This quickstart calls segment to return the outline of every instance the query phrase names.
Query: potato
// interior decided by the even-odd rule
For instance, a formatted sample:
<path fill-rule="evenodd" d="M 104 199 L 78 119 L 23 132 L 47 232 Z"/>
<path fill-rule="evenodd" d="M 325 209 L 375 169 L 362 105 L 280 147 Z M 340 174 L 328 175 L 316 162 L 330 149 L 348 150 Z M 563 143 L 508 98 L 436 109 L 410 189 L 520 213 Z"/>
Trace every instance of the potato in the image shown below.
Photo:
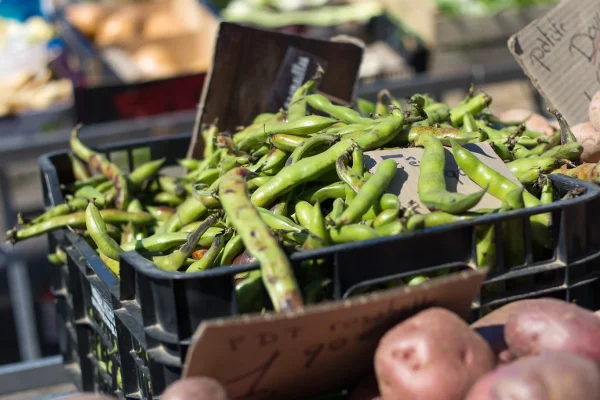
<path fill-rule="evenodd" d="M 508 347 L 504 338 L 504 327 L 511 311 L 517 308 L 521 305 L 533 301 L 531 300 L 521 300 L 506 305 L 486 315 L 472 324 L 471 327 L 473 329 L 485 339 L 490 346 L 492 350 L 497 355 L 505 351 Z M 503 354 L 505 358 L 508 354 Z"/>
<path fill-rule="evenodd" d="M 375 369 L 382 400 L 409 400 L 413 399 L 426 400 L 462 400 L 475 381 L 495 367 L 495 356 L 485 341 L 462 320 L 454 314 L 442 308 L 432 308 L 422 312 L 398 325 L 386 333 L 379 343 L 375 356 Z"/>
<path fill-rule="evenodd" d="M 600 372 L 593 361 L 581 356 L 567 353 L 548 353 L 534 357 L 527 357 L 505 366 L 499 368 L 480 379 L 470 391 L 465 400 L 584 400 L 600 398 Z"/>
<path fill-rule="evenodd" d="M 589 120 L 596 130 L 600 131 L 600 91 L 598 91 L 591 100 L 588 111 L 589 113 Z"/>
<path fill-rule="evenodd" d="M 229 398 L 225 390 L 217 380 L 206 377 L 194 377 L 192 378 L 182 379 L 170 385 L 161 396 L 161 400 L 228 400 Z"/>
<path fill-rule="evenodd" d="M 547 135 L 552 135 L 555 131 L 548 120 L 539 114 L 525 109 L 510 109 L 499 114 L 499 119 L 504 122 L 518 122 L 525 121 L 525 125 L 527 129 L 536 132 L 544 133 Z"/>
<path fill-rule="evenodd" d="M 571 129 L 577 140 L 584 148 L 581 158 L 583 162 L 595 163 L 600 161 L 600 131 L 596 130 L 590 122 L 574 125 Z"/>
<path fill-rule="evenodd" d="M 374 374 L 370 374 L 365 378 L 363 379 L 355 389 L 351 392 L 348 400 L 381 400 L 378 387 L 377 380 Z"/>
<path fill-rule="evenodd" d="M 505 328 L 505 339 L 511 352 L 519 357 L 538 354 L 544 352 L 555 352 L 564 351 L 581 354 L 600 362 L 600 320 L 591 312 L 572 304 L 563 301 L 547 298 L 549 299 L 540 299 L 524 304 L 510 313 Z"/>

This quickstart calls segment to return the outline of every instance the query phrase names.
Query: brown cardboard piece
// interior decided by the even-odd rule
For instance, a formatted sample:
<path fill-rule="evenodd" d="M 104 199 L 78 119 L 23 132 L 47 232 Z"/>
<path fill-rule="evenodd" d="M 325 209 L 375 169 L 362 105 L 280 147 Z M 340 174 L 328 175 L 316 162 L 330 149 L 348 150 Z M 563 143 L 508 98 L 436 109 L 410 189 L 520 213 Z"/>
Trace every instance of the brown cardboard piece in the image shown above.
<path fill-rule="evenodd" d="M 363 51 L 363 46 L 357 44 L 356 40 L 339 38 L 335 41 L 326 41 L 247 27 L 230 23 L 222 22 L 220 25 L 208 82 L 204 87 L 194 131 L 187 156 L 201 157 L 203 145 L 199 132 L 202 124 L 216 121 L 221 131 L 235 132 L 238 127 L 250 123 L 255 116 L 265 111 L 282 62 L 289 48 L 292 47 L 312 54 L 328 63 L 319 87 L 319 91 L 345 102 L 351 102 L 354 98 Z"/>
<path fill-rule="evenodd" d="M 596 0 L 563 0 L 545 16 L 538 19 L 510 38 L 508 44 L 510 50 L 532 82 L 549 104 L 561 111 L 568 123 L 574 125 L 588 120 L 588 108 L 591 97 L 600 89 L 600 65 L 598 51 L 600 43 L 600 2 Z"/>
<path fill-rule="evenodd" d="M 376 165 L 385 159 L 390 158 L 395 159 L 398 165 L 398 170 L 392 182 L 386 192 L 398 195 L 401 204 L 405 206 L 416 203 L 415 210 L 422 214 L 430 211 L 421 203 L 418 193 L 419 166 L 424 151 L 421 147 L 384 150 L 365 152 L 365 165 L 372 174 L 376 169 Z M 464 172 L 460 170 L 449 148 L 445 148 L 446 162 L 445 166 L 446 186 L 448 191 L 464 194 L 468 194 L 480 191 L 481 187 L 468 178 Z M 463 146 L 472 152 L 484 163 L 517 184 L 521 185 L 516 177 L 506 165 L 496 154 L 488 143 L 474 143 Z M 487 192 L 478 204 L 470 210 L 476 210 L 486 208 L 499 208 L 502 202 Z"/>
<path fill-rule="evenodd" d="M 287 399 L 326 394 L 355 385 L 372 367 L 373 355 L 379 340 L 387 330 L 419 311 L 433 306 L 446 308 L 464 318 L 468 316 L 471 305 L 487 273 L 486 269 L 458 273 L 434 279 L 416 287 L 403 287 L 324 304 L 287 314 L 266 314 L 262 316 L 245 316 L 202 323 L 195 333 L 188 351 L 183 373 L 183 377 L 206 376 L 215 378 L 225 386 L 231 399 Z"/>

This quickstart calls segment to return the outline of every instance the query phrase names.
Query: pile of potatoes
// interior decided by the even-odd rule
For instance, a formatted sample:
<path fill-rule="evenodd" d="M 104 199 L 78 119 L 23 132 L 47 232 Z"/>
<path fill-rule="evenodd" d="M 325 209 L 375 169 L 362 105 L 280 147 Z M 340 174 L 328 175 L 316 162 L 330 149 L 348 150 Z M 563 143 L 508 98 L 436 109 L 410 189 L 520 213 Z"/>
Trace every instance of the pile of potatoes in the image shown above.
<path fill-rule="evenodd" d="M 401 323 L 386 333 L 379 343 L 374 359 L 375 374 L 365 379 L 351 394 L 350 400 L 565 400 L 600 399 L 600 316 L 573 304 L 554 299 L 518 300 L 487 315 L 470 326 L 453 313 L 441 308 L 430 308 Z"/>
<path fill-rule="evenodd" d="M 581 156 L 582 163 L 595 163 L 600 162 L 600 91 L 595 94 L 590 103 L 588 111 L 589 115 L 589 121 L 572 126 L 571 129 L 579 144 L 583 146 L 584 150 Z M 550 136 L 559 128 L 558 123 L 549 121 L 541 115 L 524 109 L 511 109 L 503 112 L 498 115 L 499 119 L 506 122 L 519 121 L 525 121 L 526 129 L 537 132 L 543 132 Z"/>

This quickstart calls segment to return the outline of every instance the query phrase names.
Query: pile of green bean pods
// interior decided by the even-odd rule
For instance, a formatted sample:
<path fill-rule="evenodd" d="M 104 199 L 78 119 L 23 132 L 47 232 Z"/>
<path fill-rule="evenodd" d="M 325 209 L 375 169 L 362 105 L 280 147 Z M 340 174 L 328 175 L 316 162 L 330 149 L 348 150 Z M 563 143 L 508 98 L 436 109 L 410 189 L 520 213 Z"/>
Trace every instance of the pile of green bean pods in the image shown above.
<path fill-rule="evenodd" d="M 453 108 L 426 95 L 414 95 L 404 106 L 384 90 L 375 104 L 361 99 L 355 109 L 333 104 L 315 91 L 320 79 L 319 73 L 296 91 L 287 110 L 276 113 L 258 115 L 250 125 L 232 135 L 218 130 L 215 125 L 203 127 L 204 159 L 180 159 L 184 172 L 178 177 L 161 174 L 164 160 L 151 161 L 126 174 L 101 154 L 86 147 L 79 139 L 77 127 L 71 137 L 71 160 L 75 182 L 64 187 L 66 201 L 32 220 L 22 221 L 7 233 L 7 240 L 14 243 L 59 228 L 69 227 L 81 233 L 115 275 L 119 275 L 119 254 L 136 250 L 163 271 L 194 272 L 257 260 L 262 269 L 235 277 L 242 312 L 263 310 L 262 291 L 263 283 L 276 311 L 291 310 L 320 300 L 329 282 L 326 269 L 315 260 L 294 273 L 287 254 L 414 231 L 494 213 L 550 203 L 557 197 L 546 173 L 557 172 L 594 181 L 597 167 L 579 163 L 582 150 L 559 113 L 553 110 L 562 130 L 551 135 L 525 130 L 524 121 L 500 122 L 489 110 L 491 99 L 486 93 L 474 94 L 472 89 L 464 100 Z M 395 160 L 381 162 L 372 173 L 365 170 L 363 151 L 410 146 L 423 147 L 418 188 L 420 199 L 432 212 L 420 214 L 386 190 L 398 170 Z M 468 196 L 448 191 L 444 179 L 445 147 L 450 147 L 458 166 L 482 189 Z M 510 221 L 504 225 L 504 260 L 508 267 L 524 264 L 525 252 L 522 221 Z M 483 163 L 462 145 L 486 141 L 505 162 L 523 185 L 519 186 Z M 478 226 L 476 233 L 478 266 L 494 267 L 496 258 L 493 226 Z M 541 214 L 530 217 L 533 243 L 537 252 L 552 248 L 551 214 Z M 503 201 L 499 209 L 471 211 L 486 192 Z M 429 277 L 418 276 L 394 284 L 418 284 Z M 66 255 L 60 250 L 50 256 L 52 262 L 63 263 Z"/>

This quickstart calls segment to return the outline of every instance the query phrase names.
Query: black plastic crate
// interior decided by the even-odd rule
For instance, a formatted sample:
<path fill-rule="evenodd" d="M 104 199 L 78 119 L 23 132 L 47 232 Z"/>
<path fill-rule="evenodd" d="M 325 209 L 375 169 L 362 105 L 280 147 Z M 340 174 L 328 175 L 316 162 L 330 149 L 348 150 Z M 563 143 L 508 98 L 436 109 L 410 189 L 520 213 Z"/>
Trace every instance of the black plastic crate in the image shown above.
<path fill-rule="evenodd" d="M 473 318 L 508 302 L 523 298 L 553 296 L 594 309 L 600 308 L 597 296 L 600 249 L 600 236 L 593 234 L 600 229 L 600 190 L 596 185 L 559 175 L 551 175 L 552 182 L 561 196 L 573 189 L 583 189 L 584 194 L 575 198 L 539 207 L 486 216 L 423 231 L 291 254 L 292 265 L 298 272 L 306 261 L 318 260 L 327 266 L 332 284 L 332 298 L 341 299 L 367 286 L 416 275 L 432 276 L 449 269 L 477 268 L 475 238 L 477 227 L 493 225 L 496 233 L 497 266 L 490 274 L 473 309 Z M 239 314 L 234 288 L 234 275 L 260 267 L 257 263 L 209 270 L 192 274 L 167 272 L 157 269 L 151 262 L 134 252 L 124 254 L 121 259 L 120 282 L 108 269 L 84 239 L 72 232 L 64 230 L 49 234 L 65 246 L 69 259 L 69 290 L 72 296 L 77 323 L 88 324 L 104 337 L 108 352 L 116 342 L 121 354 L 124 392 L 126 396 L 155 397 L 171 380 L 176 378 L 195 329 L 203 320 Z M 189 136 L 106 146 L 98 149 L 114 160 L 120 159 L 130 171 L 135 165 L 135 154 L 143 150 L 152 159 L 167 157 L 166 165 L 174 165 L 177 158 L 185 157 Z M 40 164 L 47 205 L 54 205 L 63 202 L 60 183 L 71 183 L 73 179 L 67 152 L 48 154 L 40 159 Z M 524 265 L 509 269 L 503 267 L 502 223 L 513 219 L 523 221 L 527 255 Z M 533 259 L 529 216 L 539 213 L 553 213 L 553 248 L 545 257 Z M 122 354 L 131 354 L 138 347 L 146 350 L 133 358 Z M 113 385 L 100 390 L 111 390 L 118 386 Z"/>

